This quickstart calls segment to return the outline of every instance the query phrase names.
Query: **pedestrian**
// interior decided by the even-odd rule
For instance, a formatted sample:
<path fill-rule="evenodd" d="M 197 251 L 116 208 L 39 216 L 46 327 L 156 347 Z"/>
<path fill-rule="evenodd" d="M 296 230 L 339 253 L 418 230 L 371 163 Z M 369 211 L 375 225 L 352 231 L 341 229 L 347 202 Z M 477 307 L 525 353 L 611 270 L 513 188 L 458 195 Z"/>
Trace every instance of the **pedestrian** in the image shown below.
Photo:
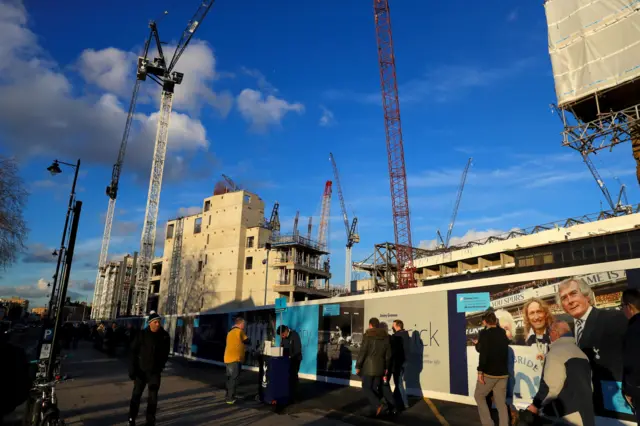
<path fill-rule="evenodd" d="M 391 367 L 387 380 L 389 383 L 392 376 L 395 388 L 393 394 L 396 407 L 401 407 L 405 409 L 409 408 L 408 400 L 404 376 L 410 352 L 410 338 L 408 333 L 404 328 L 403 320 L 398 319 L 393 321 L 392 327 L 393 331 L 391 338 L 391 350 L 392 354 Z"/>
<path fill-rule="evenodd" d="M 386 330 L 380 327 L 380 323 L 378 319 L 374 317 L 369 320 L 369 327 L 364 336 L 356 364 L 356 374 L 362 376 L 362 388 L 375 415 L 379 416 L 385 408 L 391 413 L 395 413 L 395 408 L 393 404 L 393 397 L 391 394 L 390 388 L 386 382 L 390 367 L 392 354 L 391 349 L 390 339 Z"/>
<path fill-rule="evenodd" d="M 285 325 L 282 325 L 277 328 L 276 332 L 280 335 L 281 341 L 281 346 L 283 349 L 283 355 L 288 356 L 290 360 L 289 377 L 289 386 L 290 402 L 294 400 L 296 396 L 296 392 L 299 379 L 298 377 L 299 371 L 303 357 L 301 340 L 299 334 Z"/>
<path fill-rule="evenodd" d="M 622 309 L 625 315 L 629 320 L 627 330 L 624 338 L 623 353 L 623 375 L 622 390 L 628 403 L 631 405 L 635 413 L 637 423 L 640 424 L 640 366 L 639 362 L 640 358 L 640 291 L 637 289 L 628 289 L 623 292 L 621 301 Z"/>
<path fill-rule="evenodd" d="M 487 397 L 492 391 L 495 404 L 499 414 L 499 426 L 508 426 L 509 419 L 506 401 L 507 386 L 509 374 L 508 363 L 509 339 L 505 330 L 498 326 L 497 317 L 493 311 L 487 311 L 483 317 L 483 323 L 484 329 L 480 331 L 476 348 L 479 353 L 479 361 L 476 386 L 474 395 L 478 408 L 480 419 L 483 426 L 494 426 L 487 401 Z"/>
<path fill-rule="evenodd" d="M 245 345 L 249 345 L 250 341 L 244 330 L 246 325 L 245 320 L 241 317 L 237 317 L 234 322 L 234 325 L 227 334 L 225 351 L 224 356 L 224 361 L 226 368 L 226 393 L 225 400 L 227 404 L 233 404 L 237 401 L 237 397 L 236 393 L 237 383 L 242 364 L 245 359 Z"/>
<path fill-rule="evenodd" d="M 550 405 L 553 410 L 545 411 L 545 415 L 553 414 L 558 417 L 562 424 L 568 424 L 578 426 L 595 426 L 595 415 L 593 401 L 590 361 L 586 354 L 578 347 L 568 324 L 563 321 L 556 321 L 550 326 L 549 335 L 551 344 L 545 360 L 541 382 L 537 393 L 528 409 L 532 413 L 537 414 L 541 408 Z"/>
<path fill-rule="evenodd" d="M 14 412 L 15 409 L 27 400 L 31 386 L 31 379 L 29 371 L 29 362 L 25 351 L 20 347 L 10 343 L 8 336 L 2 329 L 0 332 L 0 354 L 2 354 L 2 362 L 0 362 L 0 375 L 3 381 L 3 386 L 0 386 L 0 425 L 3 424 L 3 418 Z"/>
<path fill-rule="evenodd" d="M 164 369 L 169 356 L 170 344 L 170 335 L 161 327 L 161 317 L 155 312 L 148 316 L 148 327 L 139 333 L 131 348 L 131 355 L 129 369 L 129 378 L 135 382 L 130 403 L 129 420 L 129 425 L 134 426 L 139 409 L 141 398 L 144 390 L 148 385 L 148 398 L 146 416 L 146 426 L 155 426 L 155 418 L 158 400 L 158 395 L 161 379 L 161 374 Z"/>

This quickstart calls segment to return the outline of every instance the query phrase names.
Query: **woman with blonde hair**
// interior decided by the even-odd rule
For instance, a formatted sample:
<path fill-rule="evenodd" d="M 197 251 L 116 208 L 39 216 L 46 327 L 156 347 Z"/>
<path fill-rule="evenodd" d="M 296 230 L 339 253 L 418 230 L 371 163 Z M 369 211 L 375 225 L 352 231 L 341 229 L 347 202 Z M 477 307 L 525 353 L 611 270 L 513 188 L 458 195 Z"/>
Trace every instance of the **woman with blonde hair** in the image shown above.
<path fill-rule="evenodd" d="M 549 307 L 541 298 L 532 298 L 526 302 L 523 308 L 523 319 L 527 346 L 531 346 L 536 345 L 538 349 L 538 359 L 543 360 L 551 343 L 549 329 L 555 318 L 551 312 Z"/>

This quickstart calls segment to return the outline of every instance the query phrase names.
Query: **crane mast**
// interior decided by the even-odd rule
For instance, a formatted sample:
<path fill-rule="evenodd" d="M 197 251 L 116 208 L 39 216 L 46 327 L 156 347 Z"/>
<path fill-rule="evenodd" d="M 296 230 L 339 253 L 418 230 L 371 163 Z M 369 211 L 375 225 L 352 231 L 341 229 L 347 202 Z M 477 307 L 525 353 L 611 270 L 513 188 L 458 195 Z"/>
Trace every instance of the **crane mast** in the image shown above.
<path fill-rule="evenodd" d="M 146 208 L 135 285 L 133 294 L 132 315 L 142 315 L 145 311 L 149 293 L 149 283 L 151 266 L 154 256 L 157 220 L 162 182 L 168 139 L 169 125 L 173 102 L 175 85 L 181 84 L 183 77 L 182 73 L 174 71 L 176 64 L 213 4 L 215 0 L 206 0 L 201 2 L 200 6 L 184 31 L 168 66 L 164 54 L 156 23 L 152 21 L 150 25 L 151 31 L 155 40 L 158 55 L 151 64 L 146 58 L 138 58 L 138 72 L 140 80 L 145 80 L 147 76 L 162 86 L 162 90 L 160 108 Z"/>
<path fill-rule="evenodd" d="M 332 164 L 333 172 L 339 199 L 346 232 L 347 240 L 345 256 L 345 287 L 347 287 L 351 281 L 352 264 L 351 261 L 352 248 L 354 244 L 359 242 L 359 237 L 357 234 L 357 218 L 354 217 L 352 225 L 350 225 L 348 215 L 345 204 L 337 166 L 335 159 L 331 152 L 329 156 Z"/>
<path fill-rule="evenodd" d="M 328 227 L 329 223 L 331 201 L 332 189 L 332 181 L 326 181 L 326 182 L 322 200 L 322 207 L 319 226 L 318 231 L 318 242 L 321 250 L 327 250 L 328 236 Z"/>
<path fill-rule="evenodd" d="M 167 310 L 166 315 L 178 315 L 178 306 L 179 284 L 181 267 L 182 253 L 182 245 L 184 222 L 184 218 L 180 217 L 175 222 L 173 237 L 173 247 L 171 261 L 171 266 L 168 287 Z"/>
<path fill-rule="evenodd" d="M 472 163 L 472 158 L 469 158 L 461 177 L 460 185 L 459 186 L 455 203 L 448 229 L 446 239 L 444 243 L 445 247 L 449 247 L 451 237 L 453 228 L 454 227 L 461 200 L 462 195 L 466 181 L 468 172 L 470 167 Z"/>
<path fill-rule="evenodd" d="M 398 284 L 400 288 L 416 287 L 413 262 L 413 251 L 411 237 L 410 214 L 406 178 L 406 174 L 398 92 L 395 65 L 395 61 L 389 5 L 387 0 L 373 0 L 380 70 L 382 101 L 384 114 L 392 206 L 398 275 Z"/>

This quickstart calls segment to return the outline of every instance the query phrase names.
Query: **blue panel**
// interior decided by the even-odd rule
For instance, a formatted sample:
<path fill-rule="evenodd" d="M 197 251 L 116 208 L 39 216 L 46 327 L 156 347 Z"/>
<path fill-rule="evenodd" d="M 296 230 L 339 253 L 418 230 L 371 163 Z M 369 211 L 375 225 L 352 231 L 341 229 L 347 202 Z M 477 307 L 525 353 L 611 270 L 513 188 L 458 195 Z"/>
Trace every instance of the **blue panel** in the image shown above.
<path fill-rule="evenodd" d="M 631 408 L 624 397 L 621 390 L 621 382 L 609 381 L 602 380 L 601 383 L 603 398 L 604 408 L 608 410 L 618 412 L 618 413 L 633 414 Z"/>
<path fill-rule="evenodd" d="M 450 386 L 450 393 L 461 395 L 468 395 L 467 357 L 466 338 L 466 319 L 464 313 L 457 312 L 454 309 L 461 294 L 456 291 L 448 291 L 447 294 L 449 322 L 448 330 L 449 352 Z"/>
<path fill-rule="evenodd" d="M 318 328 L 319 330 L 319 305 L 310 305 L 308 306 L 291 306 L 284 312 L 276 315 L 276 325 L 278 326 L 283 324 L 298 332 L 301 338 L 303 359 L 301 364 L 300 373 L 317 375 Z M 276 335 L 276 344 L 280 345 L 280 338 Z"/>
<path fill-rule="evenodd" d="M 180 318 L 178 319 L 177 320 L 176 325 L 179 327 L 183 326 L 183 320 L 184 319 Z"/>
<path fill-rule="evenodd" d="M 340 304 L 332 304 L 328 305 L 323 305 L 323 316 L 339 316 L 340 314 Z"/>
<path fill-rule="evenodd" d="M 485 292 L 481 293 L 477 293 L 457 294 L 457 313 L 478 312 L 486 310 L 490 307 L 490 296 L 489 292 Z"/>
<path fill-rule="evenodd" d="M 352 360 L 352 366 L 351 373 L 352 375 L 356 375 L 357 374 L 356 371 L 356 366 L 357 360 L 353 359 L 355 360 Z"/>
<path fill-rule="evenodd" d="M 193 326 L 194 328 L 198 328 L 199 327 L 200 319 L 201 318 L 197 317 L 194 320 Z"/>
<path fill-rule="evenodd" d="M 196 344 L 192 344 L 191 347 L 191 352 L 193 355 L 197 354 L 198 350 L 198 346 Z"/>
<path fill-rule="evenodd" d="M 280 297 L 275 300 L 275 309 L 285 309 L 287 306 L 287 298 L 285 297 Z"/>

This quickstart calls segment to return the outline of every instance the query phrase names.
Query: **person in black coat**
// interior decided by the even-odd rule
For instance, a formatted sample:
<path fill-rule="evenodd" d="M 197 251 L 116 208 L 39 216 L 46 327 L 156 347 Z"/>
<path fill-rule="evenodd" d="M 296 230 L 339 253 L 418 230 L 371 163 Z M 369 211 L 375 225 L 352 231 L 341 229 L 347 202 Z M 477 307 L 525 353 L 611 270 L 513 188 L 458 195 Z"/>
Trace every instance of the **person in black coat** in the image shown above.
<path fill-rule="evenodd" d="M 298 377 L 299 371 L 303 357 L 302 354 L 302 346 L 299 334 L 294 330 L 289 329 L 285 324 L 278 327 L 277 332 L 281 338 L 281 346 L 283 349 L 283 355 L 290 357 L 289 385 L 290 399 L 293 401 L 296 397 L 296 392 L 299 379 Z"/>
<path fill-rule="evenodd" d="M 2 354 L 2 361 L 0 364 L 0 376 L 4 382 L 0 389 L 0 424 L 3 424 L 3 418 L 11 413 L 20 405 L 27 400 L 31 386 L 31 377 L 29 373 L 29 365 L 26 353 L 23 349 L 10 343 L 4 332 L 0 332 L 0 354 Z"/>
<path fill-rule="evenodd" d="M 557 298 L 564 311 L 574 319 L 574 333 L 577 345 L 587 356 L 591 363 L 594 394 L 594 403 L 597 414 L 604 411 L 604 397 L 602 387 L 602 381 L 622 381 L 623 362 L 622 358 L 624 337 L 627 327 L 627 319 L 621 311 L 599 309 L 595 307 L 595 297 L 589 285 L 580 278 L 571 278 L 559 284 Z"/>
<path fill-rule="evenodd" d="M 629 320 L 628 327 L 624 338 L 623 359 L 623 371 L 622 390 L 627 402 L 634 408 L 637 423 L 640 424 L 640 291 L 637 289 L 628 289 L 623 292 L 621 303 L 623 312 Z"/>
<path fill-rule="evenodd" d="M 386 407 L 391 414 L 396 412 L 393 402 L 393 397 L 387 382 L 385 384 L 390 368 L 392 355 L 389 335 L 385 329 L 380 327 L 380 321 L 376 318 L 369 319 L 369 327 L 364 336 L 363 340 L 356 363 L 356 374 L 361 375 L 362 379 L 362 389 L 369 401 L 370 407 L 375 411 L 375 415 L 379 416 Z"/>
<path fill-rule="evenodd" d="M 395 388 L 393 392 L 395 406 L 400 410 L 409 408 L 404 376 L 406 367 L 410 353 L 410 338 L 408 333 L 404 328 L 403 320 L 394 320 L 392 327 L 393 333 L 390 339 L 392 357 L 391 360 L 390 370 L 387 376 L 387 382 L 390 383 L 390 379 L 393 378 Z"/>
<path fill-rule="evenodd" d="M 135 382 L 130 403 L 129 420 L 129 426 L 135 426 L 135 420 L 137 416 L 141 399 L 144 390 L 148 385 L 148 399 L 146 415 L 146 426 L 155 426 L 155 417 L 157 406 L 161 375 L 168 359 L 170 347 L 170 336 L 162 327 L 160 323 L 161 317 L 153 311 L 148 318 L 148 327 L 138 334 L 132 346 L 129 370 L 129 378 Z"/>

